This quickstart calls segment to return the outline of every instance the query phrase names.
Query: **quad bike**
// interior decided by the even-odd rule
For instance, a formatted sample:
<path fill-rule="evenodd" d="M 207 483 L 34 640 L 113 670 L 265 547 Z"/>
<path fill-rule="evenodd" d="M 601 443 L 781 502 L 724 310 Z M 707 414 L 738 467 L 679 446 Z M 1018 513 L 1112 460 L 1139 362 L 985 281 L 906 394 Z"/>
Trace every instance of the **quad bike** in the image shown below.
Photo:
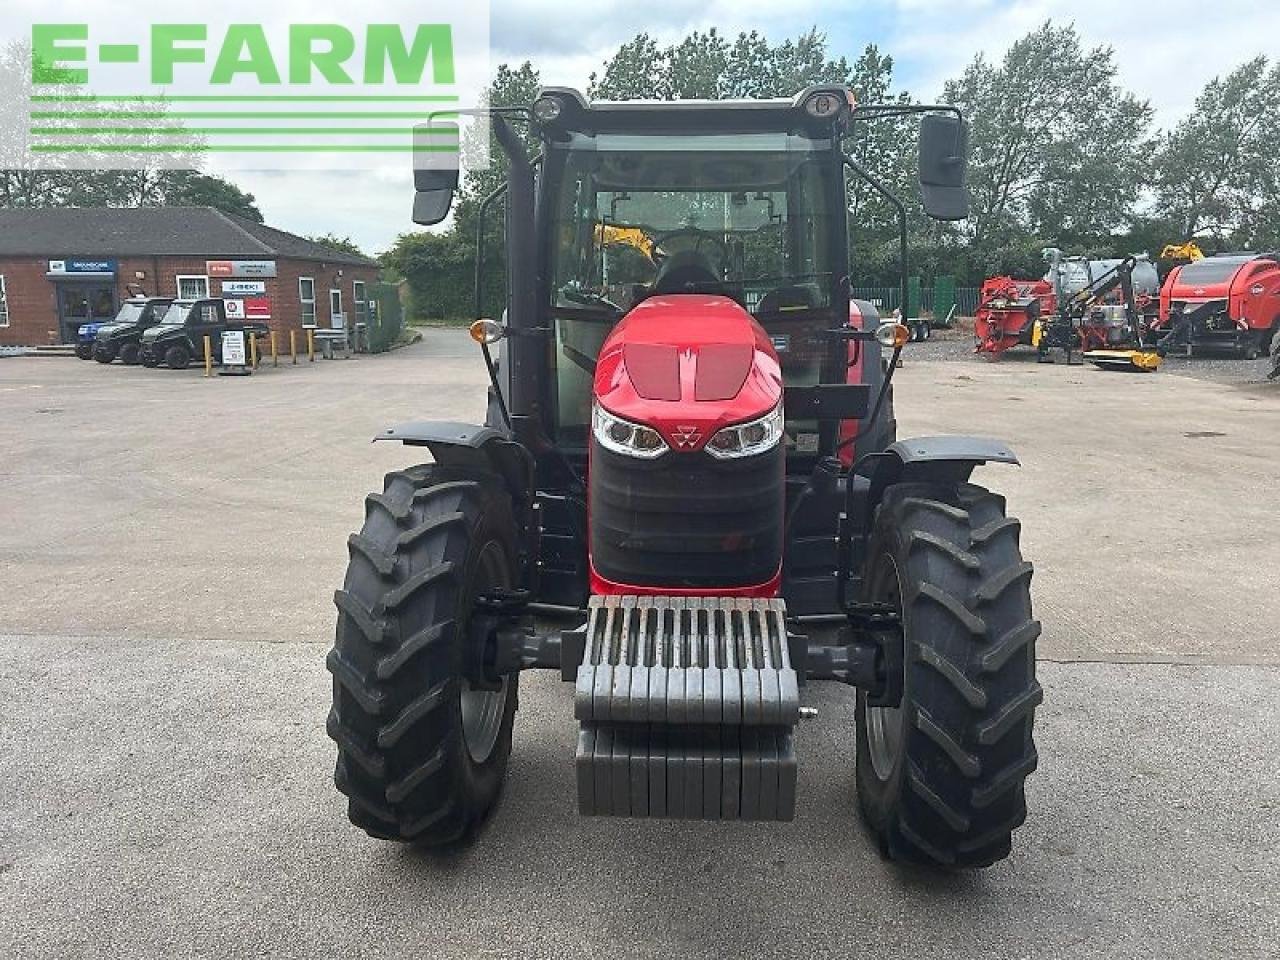
<path fill-rule="evenodd" d="M 582 815 L 790 821 L 797 809 L 795 728 L 809 684 L 824 679 L 856 687 L 856 797 L 886 857 L 945 868 L 986 866 L 1010 854 L 1012 832 L 1025 820 L 1024 780 L 1038 764 L 1031 727 L 1042 693 L 1036 679 L 1029 565 L 1003 497 L 969 481 L 976 465 L 1018 462 L 1002 441 L 956 436 L 896 440 L 891 378 L 910 331 L 850 297 L 845 192 L 850 175 L 880 191 L 897 207 L 906 287 L 906 206 L 842 149 L 862 118 L 921 114 L 920 187 L 926 212 L 939 220 L 965 217 L 967 128 L 957 111 L 943 107 L 857 107 L 846 88 L 819 86 L 784 101 L 593 104 L 571 89 L 545 89 L 531 107 L 484 113 L 510 166 L 506 184 L 481 204 L 479 220 L 505 202 L 507 299 L 503 323 L 481 318 L 473 325 L 491 380 L 487 423 L 413 422 L 387 428 L 378 438 L 426 448 L 434 462 L 393 472 L 368 500 L 340 591 L 328 733 L 339 745 L 335 778 L 352 822 L 377 838 L 436 846 L 467 839 L 495 805 L 508 761 L 521 672 L 549 668 L 575 687 L 577 805 Z M 447 216 L 459 173 L 423 161 L 416 171 L 415 221 L 431 225 Z M 542 145 L 532 160 L 516 128 L 527 123 Z M 565 629 L 544 628 L 552 610 L 573 618 Z"/>

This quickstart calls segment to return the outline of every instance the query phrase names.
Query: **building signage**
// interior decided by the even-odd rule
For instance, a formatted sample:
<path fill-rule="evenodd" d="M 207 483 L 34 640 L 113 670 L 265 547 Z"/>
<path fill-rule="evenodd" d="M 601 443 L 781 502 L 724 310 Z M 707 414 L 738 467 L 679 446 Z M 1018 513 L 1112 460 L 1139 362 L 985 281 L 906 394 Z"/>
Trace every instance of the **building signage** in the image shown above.
<path fill-rule="evenodd" d="M 235 367 L 242 367 L 246 365 L 246 351 L 245 334 L 243 330 L 227 330 L 222 332 L 222 362 L 224 366 Z"/>
<path fill-rule="evenodd" d="M 231 278 L 275 278 L 277 274 L 277 265 L 275 260 L 218 260 L 206 262 L 206 272 L 210 277 Z"/>
<path fill-rule="evenodd" d="M 254 297 L 243 300 L 245 319 L 266 320 L 271 319 L 271 300 L 267 297 Z"/>
<path fill-rule="evenodd" d="M 240 296 L 261 295 L 266 293 L 265 281 L 240 281 L 224 280 L 221 285 L 223 296 Z"/>
<path fill-rule="evenodd" d="M 227 319 L 231 321 L 258 320 L 271 320 L 271 303 L 268 297 L 257 297 L 255 298 L 227 298 L 223 300 L 224 309 Z"/>
<path fill-rule="evenodd" d="M 113 259 L 62 259 L 60 260 L 50 260 L 48 271 L 51 274 L 117 274 L 117 261 Z"/>

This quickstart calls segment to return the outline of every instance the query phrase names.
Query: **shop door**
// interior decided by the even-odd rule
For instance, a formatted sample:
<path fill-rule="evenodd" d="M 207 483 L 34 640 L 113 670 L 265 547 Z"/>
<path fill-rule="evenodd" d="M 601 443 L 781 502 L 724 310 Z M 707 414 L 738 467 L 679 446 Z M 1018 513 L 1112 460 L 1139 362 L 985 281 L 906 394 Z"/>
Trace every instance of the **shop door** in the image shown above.
<path fill-rule="evenodd" d="M 118 311 L 115 286 L 108 283 L 58 283 L 57 288 L 60 339 L 62 343 L 74 343 L 77 339 L 79 325 L 90 322 L 105 322 L 114 319 Z"/>

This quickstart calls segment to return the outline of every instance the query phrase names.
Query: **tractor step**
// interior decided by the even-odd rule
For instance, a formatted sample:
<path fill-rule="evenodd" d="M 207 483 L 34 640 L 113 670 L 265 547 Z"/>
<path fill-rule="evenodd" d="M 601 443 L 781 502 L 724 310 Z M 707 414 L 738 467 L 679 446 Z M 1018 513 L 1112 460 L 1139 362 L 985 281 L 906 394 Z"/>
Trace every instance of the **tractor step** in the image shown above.
<path fill-rule="evenodd" d="M 591 597 L 582 661 L 576 677 L 575 714 L 581 725 L 576 762 L 579 810 L 584 815 L 718 819 L 791 820 L 794 814 L 796 771 L 793 728 L 799 715 L 798 679 L 790 661 L 784 601 L 705 597 L 642 597 L 628 596 Z"/>

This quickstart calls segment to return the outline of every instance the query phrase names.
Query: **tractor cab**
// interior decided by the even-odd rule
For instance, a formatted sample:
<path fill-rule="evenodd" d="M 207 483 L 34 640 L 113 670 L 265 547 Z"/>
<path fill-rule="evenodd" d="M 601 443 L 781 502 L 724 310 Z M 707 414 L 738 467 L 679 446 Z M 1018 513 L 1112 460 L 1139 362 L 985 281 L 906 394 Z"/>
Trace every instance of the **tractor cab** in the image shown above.
<path fill-rule="evenodd" d="M 841 486 L 826 484 L 829 470 L 848 470 L 860 456 L 882 452 L 897 438 L 881 340 L 893 347 L 894 328 L 883 327 L 874 306 L 851 300 L 846 191 L 850 177 L 878 183 L 845 155 L 857 112 L 851 93 L 842 87 L 813 87 L 792 98 L 741 102 L 591 102 L 573 89 L 544 89 L 526 116 L 540 150 L 531 158 L 507 116 L 494 116 L 494 137 L 512 165 L 509 182 L 481 205 L 480 231 L 492 206 L 505 205 L 510 291 L 505 324 L 484 324 L 493 343 L 501 342 L 487 427 L 512 432 L 532 454 L 545 541 L 565 545 L 543 558 L 538 594 L 548 602 L 579 606 L 592 583 L 619 582 L 625 587 L 744 588 L 728 542 L 755 556 L 757 537 L 710 532 L 703 543 L 687 525 L 688 516 L 706 507 L 692 497 L 650 498 L 646 521 L 657 525 L 642 539 L 627 524 L 613 532 L 618 543 L 638 544 L 667 574 L 660 583 L 616 581 L 602 574 L 582 551 L 588 515 L 606 502 L 589 478 L 614 452 L 593 435 L 613 401 L 601 393 L 601 357 L 625 329 L 621 363 L 608 365 L 654 404 L 649 416 L 667 448 L 698 455 L 705 470 L 683 473 L 678 488 L 718 487 L 723 497 L 772 527 L 771 573 L 748 587 L 769 593 L 782 584 L 793 610 L 818 613 L 839 610 L 831 551 Z M 752 498 L 744 492 L 761 484 L 752 460 L 715 456 L 716 431 L 734 421 L 767 418 L 772 409 L 750 410 L 709 383 L 746 384 L 763 363 L 778 373 L 777 489 Z M 952 112 L 925 112 L 921 142 L 921 196 L 941 219 L 964 215 L 965 127 Z M 415 213 L 420 222 L 444 217 L 457 173 L 420 168 Z M 783 571 L 782 517 L 803 500 L 808 505 L 793 520 L 804 531 L 809 513 L 822 519 L 809 527 L 815 552 L 793 551 Z M 718 561 L 728 561 L 728 581 L 710 576 Z M 598 559 L 605 544 L 593 535 L 591 555 Z M 692 458 L 672 458 L 663 464 L 694 465 Z M 819 464 L 820 495 L 811 484 Z"/>
<path fill-rule="evenodd" d="M 477 265 L 477 320 L 472 326 L 491 384 L 486 423 L 411 422 L 387 428 L 378 438 L 428 448 L 433 463 L 394 472 L 367 502 L 364 527 L 352 539 L 330 667 L 335 695 L 328 730 L 340 748 L 335 778 L 353 821 L 375 837 L 441 845 L 470 835 L 496 800 L 511 744 L 519 673 L 547 667 L 575 685 L 577 807 L 585 815 L 789 821 L 797 812 L 795 727 L 808 681 L 833 680 L 857 687 L 857 789 L 862 810 L 889 857 L 940 866 L 983 866 L 1003 857 L 1025 810 L 1021 782 L 1036 764 L 1030 720 L 1038 702 L 1028 576 L 1003 499 L 967 481 L 977 464 L 1017 461 L 1004 443 L 980 437 L 929 437 L 897 442 L 890 379 L 910 331 L 850 297 L 847 182 L 861 179 L 897 208 L 905 288 L 907 205 L 845 152 L 863 119 L 920 115 L 920 201 L 938 220 L 965 217 L 966 127 L 953 108 L 898 105 L 858 107 L 846 88 L 823 85 L 782 100 L 593 103 L 571 89 L 545 89 L 531 106 L 484 111 L 509 168 L 505 185 L 479 203 L 480 252 L 487 213 L 504 206 L 506 305 L 499 322 L 479 310 L 484 264 Z M 416 176 L 415 220 L 434 224 L 447 217 L 459 171 L 439 166 L 434 126 L 425 125 Z M 567 622 L 547 630 L 534 619 L 554 611 Z"/>

